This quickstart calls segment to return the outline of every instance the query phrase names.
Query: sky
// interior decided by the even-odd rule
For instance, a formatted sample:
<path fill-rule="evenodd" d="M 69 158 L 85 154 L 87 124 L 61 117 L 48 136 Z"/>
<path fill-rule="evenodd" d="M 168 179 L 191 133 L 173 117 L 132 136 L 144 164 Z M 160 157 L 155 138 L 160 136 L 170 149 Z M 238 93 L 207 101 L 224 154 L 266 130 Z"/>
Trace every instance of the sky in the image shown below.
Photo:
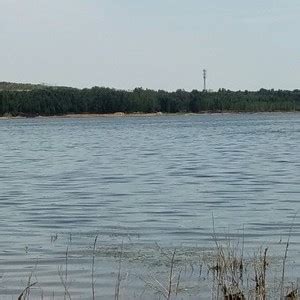
<path fill-rule="evenodd" d="M 170 90 L 183 89 L 190 90 L 203 88 L 202 70 L 207 68 L 207 88 L 215 90 L 222 88 L 237 90 L 257 90 L 261 88 L 288 89 L 300 89 L 300 0 L 294 0 L 141 0 L 0 0 L 0 81 L 40 83 L 78 87 L 104 86 L 120 89 L 132 89 L 136 87 Z"/>

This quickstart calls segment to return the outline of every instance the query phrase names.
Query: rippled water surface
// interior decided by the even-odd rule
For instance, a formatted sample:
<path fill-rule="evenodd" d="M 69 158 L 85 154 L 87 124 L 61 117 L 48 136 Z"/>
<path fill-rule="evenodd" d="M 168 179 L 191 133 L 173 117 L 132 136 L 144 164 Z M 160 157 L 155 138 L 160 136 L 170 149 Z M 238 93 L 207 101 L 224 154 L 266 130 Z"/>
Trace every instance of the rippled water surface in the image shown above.
<path fill-rule="evenodd" d="M 48 296 L 61 287 L 58 269 L 65 264 L 66 246 L 70 254 L 69 263 L 70 290 L 76 295 L 88 299 L 90 290 L 91 250 L 95 235 L 99 234 L 98 245 L 110 249 L 124 244 L 136 258 L 135 249 L 147 255 L 155 243 L 168 248 L 211 247 L 213 214 L 217 233 L 233 237 L 243 235 L 247 245 L 266 243 L 275 246 L 286 239 L 292 224 L 290 255 L 295 265 L 300 266 L 300 215 L 300 114 L 279 114 L 252 114 L 140 117 L 58 118 L 16 119 L 0 120 L 0 233 L 1 237 L 0 252 L 0 293 L 8 295 L 8 299 L 21 291 L 26 284 L 28 276 L 33 269 L 41 290 Z M 110 287 L 114 291 L 114 273 L 119 268 L 114 256 L 107 253 L 96 268 L 98 289 L 103 288 L 101 294 L 108 298 Z M 132 279 L 131 285 L 139 285 Z"/>

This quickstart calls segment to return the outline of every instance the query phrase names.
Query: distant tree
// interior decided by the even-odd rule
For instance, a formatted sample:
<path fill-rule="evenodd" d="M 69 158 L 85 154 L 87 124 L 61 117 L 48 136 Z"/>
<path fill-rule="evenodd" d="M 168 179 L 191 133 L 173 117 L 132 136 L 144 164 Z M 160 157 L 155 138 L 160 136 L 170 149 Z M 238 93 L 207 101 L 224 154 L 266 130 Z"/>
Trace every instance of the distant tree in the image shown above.
<path fill-rule="evenodd" d="M 155 91 L 141 88 L 137 88 L 132 91 L 119 90 L 102 87 L 94 87 L 90 89 L 78 89 L 63 87 L 53 87 L 41 86 L 25 90 L 17 90 L 9 85 L 10 89 L 8 89 L 6 84 L 1 84 L 5 89 L 0 90 L 0 115 L 9 114 L 14 115 L 63 115 L 69 113 L 108 113 L 123 112 L 127 113 L 138 112 L 143 112 L 148 113 L 161 111 L 166 113 L 189 112 L 198 113 L 208 111 L 214 112 L 233 111 L 251 112 L 268 111 L 300 111 L 300 90 L 289 91 L 261 89 L 255 92 L 251 91 L 239 91 L 235 92 L 224 89 L 220 89 L 216 92 L 202 92 L 195 90 L 188 92 L 180 89 L 175 92 L 169 92 L 161 90 Z"/>

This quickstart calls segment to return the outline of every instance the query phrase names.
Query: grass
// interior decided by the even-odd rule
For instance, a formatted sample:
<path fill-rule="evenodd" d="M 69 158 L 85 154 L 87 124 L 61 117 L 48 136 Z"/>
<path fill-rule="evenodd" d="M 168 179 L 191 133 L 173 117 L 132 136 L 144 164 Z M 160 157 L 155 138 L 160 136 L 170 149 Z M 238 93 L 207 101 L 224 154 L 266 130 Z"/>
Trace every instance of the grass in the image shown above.
<path fill-rule="evenodd" d="M 269 299 L 290 300 L 299 299 L 298 292 L 298 287 L 296 283 L 286 284 L 286 268 L 291 230 L 281 259 L 281 274 L 276 274 L 272 265 L 275 261 L 269 253 L 269 247 L 260 247 L 251 254 L 245 254 L 244 237 L 241 242 L 228 239 L 221 242 L 214 232 L 213 237 L 215 247 L 210 251 L 199 251 L 195 249 L 187 251 L 180 249 L 163 248 L 157 245 L 155 250 L 144 253 L 130 252 L 123 243 L 120 247 L 112 249 L 97 247 L 98 235 L 95 236 L 91 252 L 91 282 L 90 299 L 99 299 L 102 291 L 96 289 L 96 275 L 97 259 L 105 252 L 109 257 L 114 256 L 117 264 L 117 270 L 115 274 L 115 286 L 111 299 L 119 300 L 124 299 L 164 299 L 168 300 L 179 299 L 246 300 L 265 300 Z M 123 285 L 127 278 L 125 265 L 136 262 L 140 262 L 144 260 L 150 262 L 151 267 L 141 276 L 136 276 L 135 280 L 140 280 L 144 286 L 143 292 L 133 298 L 126 296 L 124 292 L 125 288 Z M 72 279 L 69 273 L 70 250 L 68 246 L 65 253 L 65 264 L 58 269 L 58 274 L 63 291 L 62 298 L 54 295 L 50 299 L 77 299 L 70 289 Z M 32 282 L 32 271 L 27 281 L 27 285 L 20 293 L 17 300 L 44 299 L 44 291 L 38 299 L 35 293 L 30 293 L 38 288 L 38 280 Z M 160 254 L 154 257 L 154 251 Z M 203 289 L 204 284 L 209 288 Z"/>

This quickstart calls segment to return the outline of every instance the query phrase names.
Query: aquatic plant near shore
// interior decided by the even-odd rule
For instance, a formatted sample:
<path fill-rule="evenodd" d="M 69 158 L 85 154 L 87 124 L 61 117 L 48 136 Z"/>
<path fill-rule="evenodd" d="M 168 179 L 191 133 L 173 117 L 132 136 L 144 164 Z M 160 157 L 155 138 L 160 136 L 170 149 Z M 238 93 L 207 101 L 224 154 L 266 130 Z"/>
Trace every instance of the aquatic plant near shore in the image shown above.
<path fill-rule="evenodd" d="M 144 283 L 147 294 L 151 298 L 151 292 L 154 298 L 170 300 L 177 299 L 186 299 L 190 293 L 194 293 L 192 299 L 201 299 L 209 297 L 213 300 L 265 300 L 269 299 L 292 300 L 298 299 L 298 285 L 287 286 L 280 276 L 282 280 L 276 281 L 272 266 L 272 258 L 267 247 L 260 248 L 252 255 L 244 255 L 244 242 L 228 240 L 221 242 L 214 236 L 216 246 L 210 251 L 200 254 L 201 250 L 198 250 L 199 263 L 197 266 L 195 260 L 188 261 L 189 256 L 197 254 L 197 249 L 186 253 L 181 249 L 168 249 L 157 246 L 155 251 L 160 254 L 154 258 L 152 251 L 149 255 L 153 271 L 147 273 L 143 278 L 139 277 Z M 124 288 L 123 284 L 126 280 L 125 272 L 122 265 L 126 260 L 130 261 L 131 254 L 122 242 L 122 247 L 116 248 L 110 255 L 114 254 L 118 264 L 116 275 L 116 281 L 114 295 L 114 300 L 127 299 L 132 299 L 125 296 L 128 291 Z M 71 279 L 68 273 L 68 265 L 70 258 L 70 252 L 68 247 L 65 253 L 65 267 L 60 267 L 58 273 L 63 290 L 62 299 L 76 299 L 76 294 L 72 295 L 70 288 Z M 44 294 L 37 282 L 31 282 L 32 272 L 25 288 L 20 294 L 17 300 L 44 299 Z M 98 299 L 101 295 L 101 290 L 96 297 L 95 275 L 96 267 L 96 258 L 102 255 L 105 248 L 97 248 L 98 235 L 94 240 L 91 252 L 92 258 L 91 271 L 92 293 L 91 299 Z M 195 274 L 198 267 L 199 279 L 195 286 L 189 280 L 190 276 L 186 276 L 188 266 L 191 270 L 191 274 Z M 210 287 L 208 292 L 203 290 L 202 282 Z M 283 258 L 284 270 L 287 257 L 287 251 L 285 251 Z M 41 297 L 37 298 L 38 287 L 41 292 Z M 52 299 L 61 299 L 56 294 Z M 134 299 L 146 299 L 141 296 Z M 160 273 L 162 266 L 165 271 Z M 286 248 L 290 245 L 288 240 Z M 138 259 L 133 253 L 133 258 Z"/>

